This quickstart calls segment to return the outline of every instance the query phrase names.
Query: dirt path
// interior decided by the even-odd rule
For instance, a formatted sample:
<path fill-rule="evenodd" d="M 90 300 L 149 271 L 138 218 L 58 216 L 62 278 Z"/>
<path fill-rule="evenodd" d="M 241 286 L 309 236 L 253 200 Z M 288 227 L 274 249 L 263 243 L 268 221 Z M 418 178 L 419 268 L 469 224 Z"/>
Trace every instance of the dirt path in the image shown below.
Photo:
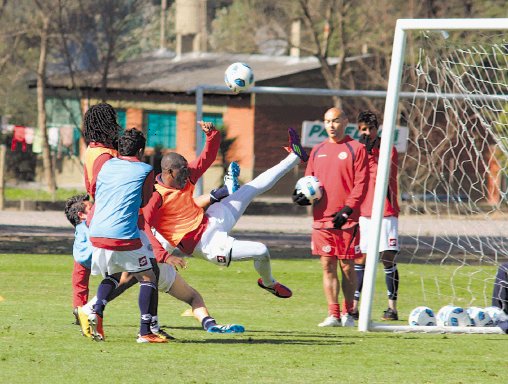
<path fill-rule="evenodd" d="M 508 254 L 508 222 L 500 220 L 467 220 L 462 217 L 439 221 L 423 216 L 402 216 L 399 221 L 401 249 L 400 261 L 410 259 L 414 262 L 426 262 L 430 254 L 441 255 L 451 253 L 459 255 L 479 255 L 506 258 Z M 0 253 L 40 253 L 71 254 L 74 230 L 61 211 L 0 211 Z M 277 216 L 245 215 L 240 219 L 232 234 L 235 238 L 263 242 L 269 247 L 272 257 L 310 257 L 310 231 L 312 218 L 308 216 Z"/>

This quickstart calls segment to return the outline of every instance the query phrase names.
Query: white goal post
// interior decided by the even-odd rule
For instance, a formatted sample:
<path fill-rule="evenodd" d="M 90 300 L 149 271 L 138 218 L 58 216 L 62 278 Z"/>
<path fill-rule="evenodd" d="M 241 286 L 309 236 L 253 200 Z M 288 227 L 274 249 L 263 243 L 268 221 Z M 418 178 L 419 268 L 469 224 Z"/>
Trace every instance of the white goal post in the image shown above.
<path fill-rule="evenodd" d="M 384 115 L 382 136 L 371 223 L 372 238 L 368 246 L 364 282 L 360 307 L 359 331 L 397 331 L 502 333 L 498 327 L 424 327 L 381 325 L 372 321 L 371 317 L 379 255 L 380 231 L 388 182 L 390 162 L 390 154 L 393 146 L 395 127 L 399 120 L 399 94 L 403 91 L 401 82 L 405 60 L 406 41 L 410 32 L 419 31 L 429 34 L 442 34 L 446 40 L 446 35 L 460 31 L 498 31 L 505 34 L 508 29 L 508 18 L 493 19 L 399 19 L 396 24 Z M 481 115 L 483 106 L 477 106 L 476 102 L 494 100 L 502 105 L 508 105 L 506 66 L 501 68 L 504 72 L 501 78 L 477 79 L 476 82 L 488 81 L 493 84 L 489 91 L 463 88 L 450 86 L 445 79 L 441 88 L 431 83 L 441 81 L 438 59 L 438 68 L 428 75 L 428 84 L 415 84 L 415 100 L 424 96 L 426 100 L 437 99 L 440 106 L 435 108 L 434 118 L 441 116 L 445 120 L 449 117 L 446 111 L 455 107 L 449 100 L 465 100 L 466 106 L 457 118 L 460 126 L 461 117 L 472 111 L 478 121 L 478 125 L 487 124 L 485 117 Z M 479 69 L 465 57 L 465 68 L 457 77 L 468 77 L 467 69 L 472 67 L 476 75 Z M 508 109 L 501 108 L 494 111 L 490 108 L 485 108 L 486 114 L 501 114 Z M 507 39 L 501 36 L 500 40 L 506 42 L 500 45 L 505 56 L 503 64 L 506 64 L 506 49 Z M 474 122 L 466 121 L 462 129 L 475 124 Z M 495 143 L 504 140 L 503 138 L 494 138 Z M 488 72 L 493 68 L 482 62 L 481 64 L 489 67 Z M 426 120 L 421 121 L 422 126 L 427 124 Z M 505 196 L 502 194 L 503 203 L 506 204 Z M 481 50 L 475 46 L 472 51 Z M 457 68 L 454 62 L 452 70 Z M 414 303 L 415 307 L 422 304 Z M 475 143 L 471 142 L 473 150 Z M 460 82 L 467 81 L 461 78 Z M 505 92 L 498 91 L 504 88 Z"/>

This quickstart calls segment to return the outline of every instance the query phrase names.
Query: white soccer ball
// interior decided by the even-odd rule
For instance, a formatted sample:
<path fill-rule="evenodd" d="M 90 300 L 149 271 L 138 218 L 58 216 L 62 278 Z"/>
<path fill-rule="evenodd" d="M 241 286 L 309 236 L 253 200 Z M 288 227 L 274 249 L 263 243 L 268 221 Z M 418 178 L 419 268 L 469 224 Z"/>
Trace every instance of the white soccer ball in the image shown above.
<path fill-rule="evenodd" d="M 408 319 L 409 325 L 414 326 L 436 326 L 436 320 L 433 310 L 428 307 L 424 306 L 420 306 L 413 309 L 410 314 Z"/>
<path fill-rule="evenodd" d="M 475 307 L 471 307 L 466 310 L 471 320 L 472 325 L 478 327 L 492 326 L 493 322 L 490 316 L 483 308 Z"/>
<path fill-rule="evenodd" d="M 226 69 L 225 73 L 224 80 L 226 84 L 234 93 L 238 93 L 247 90 L 253 84 L 254 80 L 254 74 L 250 66 L 248 64 L 237 62 L 232 64 Z"/>
<path fill-rule="evenodd" d="M 441 308 L 438 313 L 436 317 L 436 321 L 438 326 L 471 326 L 472 324 L 470 317 L 464 309 L 465 308 L 449 305 Z"/>
<path fill-rule="evenodd" d="M 493 306 L 489 306 L 491 307 L 486 307 L 484 310 L 490 317 L 492 321 L 492 325 L 495 326 L 501 321 L 503 321 L 508 320 L 508 315 L 500 308 Z"/>
<path fill-rule="evenodd" d="M 318 179 L 314 176 L 304 176 L 298 180 L 295 186 L 296 193 L 302 193 L 311 203 L 316 200 L 319 200 L 322 196 L 322 188 L 321 184 Z"/>

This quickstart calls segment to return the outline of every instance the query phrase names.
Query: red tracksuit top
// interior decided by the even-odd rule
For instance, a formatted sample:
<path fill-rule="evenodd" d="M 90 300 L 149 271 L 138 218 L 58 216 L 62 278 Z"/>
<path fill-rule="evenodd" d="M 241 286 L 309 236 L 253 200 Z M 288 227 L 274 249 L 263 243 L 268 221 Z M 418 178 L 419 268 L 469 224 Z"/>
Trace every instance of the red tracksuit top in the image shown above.
<path fill-rule="evenodd" d="M 388 183 L 387 197 L 385 201 L 384 212 L 384 217 L 392 216 L 397 217 L 400 211 L 398 203 L 398 184 L 397 180 L 398 168 L 398 155 L 396 149 L 392 147 L 391 158 L 389 184 Z M 372 154 L 368 154 L 369 170 L 369 181 L 366 196 L 361 205 L 360 215 L 366 217 L 371 217 L 372 213 L 373 201 L 379 157 L 380 148 L 372 148 Z"/>
<path fill-rule="evenodd" d="M 353 210 L 347 222 L 342 228 L 347 229 L 357 224 L 360 213 L 360 206 L 365 196 L 368 182 L 368 162 L 367 153 L 364 145 L 347 136 L 343 140 L 337 143 L 327 140 L 315 146 L 311 151 L 305 175 L 315 175 L 321 183 L 324 193 L 321 199 L 314 203 L 313 210 L 314 223 L 313 227 L 317 229 L 322 228 L 333 228 L 332 220 L 335 214 L 347 205 Z"/>

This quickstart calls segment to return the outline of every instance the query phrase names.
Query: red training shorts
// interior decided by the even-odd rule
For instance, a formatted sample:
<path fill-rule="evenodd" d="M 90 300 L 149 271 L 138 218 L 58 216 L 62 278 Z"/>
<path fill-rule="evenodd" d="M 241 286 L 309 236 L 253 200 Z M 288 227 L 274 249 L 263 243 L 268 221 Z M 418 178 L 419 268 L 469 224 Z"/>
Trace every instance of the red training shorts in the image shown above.
<path fill-rule="evenodd" d="M 342 230 L 336 229 L 313 229 L 311 247 L 313 255 L 322 256 L 335 257 L 338 259 L 353 259 L 361 257 L 361 253 L 359 243 L 360 238 L 358 225 L 355 225 L 354 227 Z"/>

